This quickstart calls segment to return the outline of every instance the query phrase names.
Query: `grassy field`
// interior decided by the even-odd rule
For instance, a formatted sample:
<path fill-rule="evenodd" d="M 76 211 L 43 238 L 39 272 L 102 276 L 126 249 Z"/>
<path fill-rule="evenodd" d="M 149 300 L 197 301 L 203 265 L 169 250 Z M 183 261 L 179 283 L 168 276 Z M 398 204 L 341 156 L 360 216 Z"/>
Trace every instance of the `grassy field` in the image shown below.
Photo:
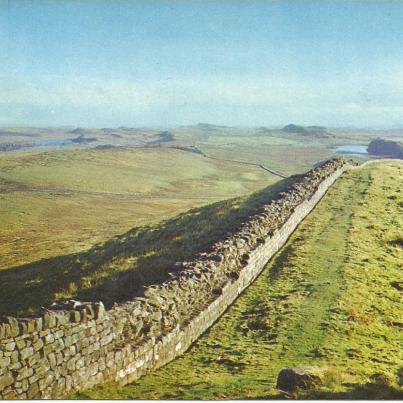
<path fill-rule="evenodd" d="M 280 179 L 257 167 L 206 159 L 200 155 L 179 150 L 162 149 L 118 149 L 98 150 L 94 149 L 62 150 L 11 153 L 0 155 L 0 269 L 6 269 L 43 259 L 83 250 L 139 225 L 162 220 L 189 209 L 221 200 L 250 193 Z"/>
<path fill-rule="evenodd" d="M 161 369 L 126 387 L 120 387 L 112 383 L 78 394 L 75 398 L 208 399 L 228 399 L 273 398 L 284 397 L 275 389 L 276 377 L 281 368 L 297 365 L 312 365 L 321 368 L 325 376 L 325 384 L 316 390 L 302 392 L 292 397 L 305 398 L 349 399 L 403 398 L 403 387 L 402 288 L 401 275 L 403 256 L 403 196 L 400 189 L 403 172 L 402 162 L 368 164 L 363 168 L 348 171 L 333 187 L 310 216 L 303 222 L 287 244 L 252 285 L 208 332 L 184 355 Z"/>
<path fill-rule="evenodd" d="M 92 143 L 49 149 L 31 149 L 0 154 L 0 270 L 14 268 L 41 260 L 85 250 L 139 225 L 157 222 L 187 210 L 217 201 L 248 194 L 278 181 L 280 177 L 273 175 L 257 166 L 243 164 L 235 161 L 264 165 L 286 176 L 307 171 L 317 162 L 333 156 L 336 144 L 367 143 L 370 136 L 364 133 L 357 137 L 352 134 L 341 134 L 327 139 L 256 129 L 243 129 L 198 125 L 171 130 L 174 140 L 160 143 L 158 147 L 145 148 L 161 137 L 161 130 L 128 128 L 106 129 L 89 129 L 13 128 L 0 130 L 0 142 L 43 141 L 72 139 L 82 132 L 87 138 L 96 137 L 96 141 Z M 206 158 L 197 153 L 170 148 L 196 146 L 212 158 Z M 105 144 L 115 147 L 105 149 L 93 148 Z"/>

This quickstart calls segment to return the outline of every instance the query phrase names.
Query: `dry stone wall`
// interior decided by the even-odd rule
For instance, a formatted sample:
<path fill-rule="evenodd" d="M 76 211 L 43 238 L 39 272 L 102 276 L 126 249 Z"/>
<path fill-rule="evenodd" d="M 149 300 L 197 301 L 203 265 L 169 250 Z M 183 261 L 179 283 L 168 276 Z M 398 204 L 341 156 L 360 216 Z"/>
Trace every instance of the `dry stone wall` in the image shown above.
<path fill-rule="evenodd" d="M 147 288 L 144 295 L 106 311 L 102 303 L 83 303 L 75 301 L 54 304 L 38 318 L 24 318 L 3 317 L 0 321 L 0 397 L 4 399 L 27 399 L 60 398 L 72 391 L 91 387 L 102 382 L 114 380 L 126 384 L 165 364 L 183 352 L 209 327 L 217 320 L 239 295 L 260 273 L 268 261 L 282 246 L 297 226 L 314 207 L 332 184 L 349 165 L 343 159 L 333 159 L 312 170 L 266 205 L 246 222 L 239 231 L 214 245 L 210 251 L 200 254 L 194 261 L 177 263 L 173 269 L 169 281 Z"/>

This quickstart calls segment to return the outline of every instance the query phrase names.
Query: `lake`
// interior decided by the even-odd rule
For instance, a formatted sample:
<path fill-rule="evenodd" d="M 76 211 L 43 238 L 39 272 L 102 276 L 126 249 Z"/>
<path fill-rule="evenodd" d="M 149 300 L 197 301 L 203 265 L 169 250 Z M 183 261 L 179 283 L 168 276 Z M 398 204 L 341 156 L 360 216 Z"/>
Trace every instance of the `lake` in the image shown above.
<path fill-rule="evenodd" d="M 73 144 L 74 143 L 70 140 L 68 139 L 65 139 L 61 140 L 44 140 L 34 141 L 33 143 L 33 147 L 45 147 L 60 146 L 64 146 Z"/>
<path fill-rule="evenodd" d="M 343 145 L 338 147 L 337 146 L 336 151 L 337 153 L 346 154 L 368 154 L 367 147 L 369 146 L 365 145 Z"/>

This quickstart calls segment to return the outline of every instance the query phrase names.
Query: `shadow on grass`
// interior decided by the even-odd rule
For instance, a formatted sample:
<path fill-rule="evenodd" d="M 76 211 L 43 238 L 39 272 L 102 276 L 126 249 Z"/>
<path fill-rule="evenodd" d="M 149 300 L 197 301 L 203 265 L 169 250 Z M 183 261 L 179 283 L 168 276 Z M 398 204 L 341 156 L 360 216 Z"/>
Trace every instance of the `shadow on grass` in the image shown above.
<path fill-rule="evenodd" d="M 74 298 L 83 301 L 103 301 L 107 307 L 111 307 L 113 303 L 127 300 L 142 293 L 143 287 L 166 280 L 176 261 L 191 261 L 199 252 L 207 251 L 228 233 L 235 231 L 251 215 L 256 213 L 277 194 L 299 179 L 299 174 L 280 181 L 248 197 L 230 199 L 200 208 L 193 209 L 172 219 L 163 221 L 157 225 L 151 225 L 135 228 L 102 244 L 96 245 L 87 251 L 79 253 L 55 257 L 0 271 L 0 282 L 2 289 L 0 296 L 0 313 L 19 316 L 37 313 L 41 306 L 48 306 L 54 301 Z"/>

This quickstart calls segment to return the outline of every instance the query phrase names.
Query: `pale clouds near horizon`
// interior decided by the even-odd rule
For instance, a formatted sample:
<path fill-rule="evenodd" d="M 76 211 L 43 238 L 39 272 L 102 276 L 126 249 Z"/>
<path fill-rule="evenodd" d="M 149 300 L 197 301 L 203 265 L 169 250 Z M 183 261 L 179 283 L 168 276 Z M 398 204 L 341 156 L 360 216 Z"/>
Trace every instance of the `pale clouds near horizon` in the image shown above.
<path fill-rule="evenodd" d="M 170 126 L 203 122 L 216 124 L 246 126 L 279 126 L 290 122 L 330 126 L 389 127 L 403 127 L 403 2 L 391 0 L 336 0 L 278 1 L 250 0 L 246 2 L 227 0 L 121 0 L 114 2 L 107 0 L 0 0 L 0 125 L 20 125 L 141 126 Z"/>
<path fill-rule="evenodd" d="M 0 81 L 0 125 L 12 125 L 27 121 L 34 125 L 78 125 L 82 126 L 157 125 L 172 125 L 193 124 L 201 121 L 220 124 L 247 126 L 253 122 L 255 126 L 264 125 L 270 126 L 296 122 L 302 124 L 321 124 L 333 126 L 396 127 L 403 125 L 403 70 L 389 67 L 375 78 L 351 75 L 343 80 L 310 79 L 282 77 L 253 77 L 245 75 L 232 75 L 170 78 L 165 80 L 147 79 L 104 79 L 85 76 L 68 77 L 55 75 L 35 77 L 4 77 Z"/>

